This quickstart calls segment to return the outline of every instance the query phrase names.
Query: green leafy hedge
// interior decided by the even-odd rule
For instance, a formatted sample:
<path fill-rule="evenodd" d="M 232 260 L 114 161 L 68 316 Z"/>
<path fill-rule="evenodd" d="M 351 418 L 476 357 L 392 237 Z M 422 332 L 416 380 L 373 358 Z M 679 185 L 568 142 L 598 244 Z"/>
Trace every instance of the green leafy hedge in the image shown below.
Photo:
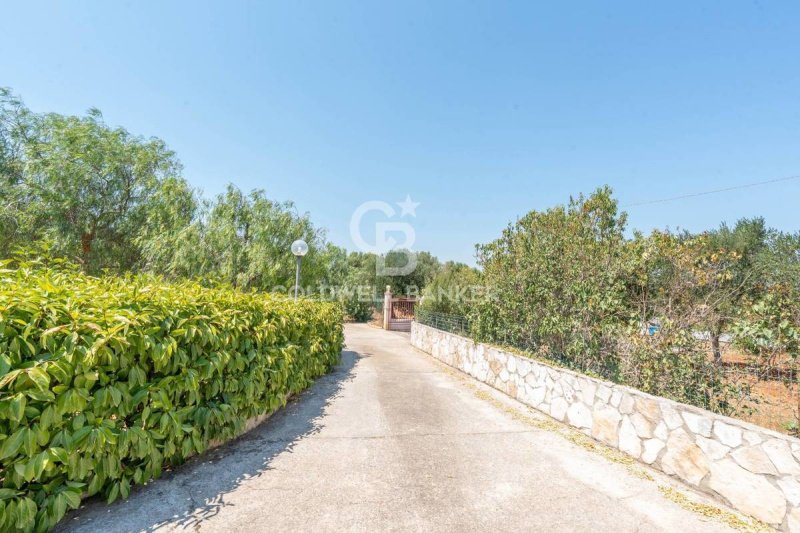
<path fill-rule="evenodd" d="M 74 272 L 20 269 L 0 271 L 0 531 L 45 531 L 58 522 L 69 508 L 77 508 L 82 497 L 101 494 L 110 502 L 128 496 L 131 485 L 157 478 L 165 465 L 177 464 L 207 448 L 211 440 L 227 440 L 242 431 L 246 420 L 284 405 L 288 395 L 302 390 L 337 363 L 343 341 L 341 309 L 337 305 L 303 300 L 296 303 L 261 294 L 207 288 L 191 283 L 168 285 L 147 277 L 93 278 Z"/>

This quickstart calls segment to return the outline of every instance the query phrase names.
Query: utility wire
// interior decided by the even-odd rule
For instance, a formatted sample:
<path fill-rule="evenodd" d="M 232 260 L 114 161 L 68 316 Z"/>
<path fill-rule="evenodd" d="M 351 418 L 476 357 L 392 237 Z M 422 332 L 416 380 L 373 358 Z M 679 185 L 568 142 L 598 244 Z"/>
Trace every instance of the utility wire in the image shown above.
<path fill-rule="evenodd" d="M 669 202 L 684 199 L 708 195 L 724 192 L 754 187 L 769 184 L 800 179 L 800 174 L 792 176 L 756 182 L 723 188 L 700 192 L 687 194 L 671 197 L 633 203 L 621 206 L 623 208 L 634 207 L 638 206 Z"/>

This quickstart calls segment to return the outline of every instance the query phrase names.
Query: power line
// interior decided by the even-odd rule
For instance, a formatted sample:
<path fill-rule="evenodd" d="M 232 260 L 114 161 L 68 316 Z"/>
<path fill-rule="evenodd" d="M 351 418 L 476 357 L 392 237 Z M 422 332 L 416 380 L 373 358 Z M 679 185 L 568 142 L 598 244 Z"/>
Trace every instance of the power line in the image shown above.
<path fill-rule="evenodd" d="M 750 183 L 734 186 L 712 190 L 694 193 L 659 199 L 633 203 L 621 206 L 623 208 L 633 207 L 674 201 L 684 199 L 708 195 L 724 192 L 754 187 L 769 184 L 800 179 L 800 174 L 792 176 Z"/>

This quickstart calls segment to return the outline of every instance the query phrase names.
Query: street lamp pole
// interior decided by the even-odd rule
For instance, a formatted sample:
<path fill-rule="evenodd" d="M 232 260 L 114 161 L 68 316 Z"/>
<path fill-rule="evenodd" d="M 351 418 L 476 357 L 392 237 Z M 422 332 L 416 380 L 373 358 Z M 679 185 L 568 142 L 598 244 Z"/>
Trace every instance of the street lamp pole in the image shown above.
<path fill-rule="evenodd" d="M 296 258 L 296 278 L 294 290 L 294 300 L 296 301 L 298 297 L 298 293 L 300 276 L 300 272 L 302 257 L 298 255 Z"/>
<path fill-rule="evenodd" d="M 300 280 L 301 258 L 308 253 L 308 245 L 304 240 L 298 239 L 292 243 L 291 250 L 296 259 L 296 277 L 294 295 L 294 300 L 297 301 Z"/>

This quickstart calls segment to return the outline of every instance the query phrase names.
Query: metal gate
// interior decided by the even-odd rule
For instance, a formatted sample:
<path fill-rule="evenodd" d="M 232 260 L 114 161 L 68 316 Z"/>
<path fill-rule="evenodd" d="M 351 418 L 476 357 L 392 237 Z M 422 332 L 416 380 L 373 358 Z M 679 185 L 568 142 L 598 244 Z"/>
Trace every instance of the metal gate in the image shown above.
<path fill-rule="evenodd" d="M 415 309 L 417 302 L 417 298 L 393 298 L 388 286 L 384 298 L 384 306 L 383 313 L 384 317 L 383 324 L 384 329 L 396 331 L 410 331 L 412 322 L 415 315 Z"/>

